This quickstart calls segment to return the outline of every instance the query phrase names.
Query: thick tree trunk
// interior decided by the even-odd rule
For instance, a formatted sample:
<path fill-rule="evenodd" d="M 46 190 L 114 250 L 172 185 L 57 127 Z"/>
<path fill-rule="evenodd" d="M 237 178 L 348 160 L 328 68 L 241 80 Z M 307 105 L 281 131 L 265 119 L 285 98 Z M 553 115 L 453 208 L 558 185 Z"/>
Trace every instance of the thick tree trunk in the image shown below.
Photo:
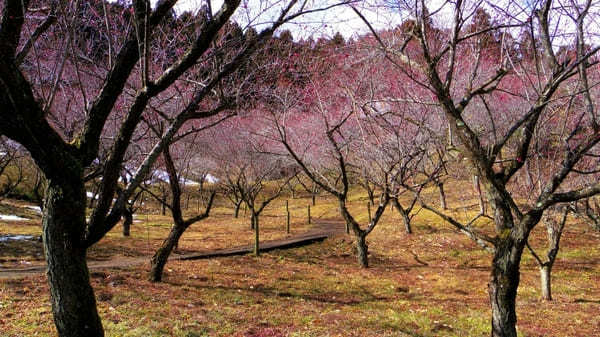
<path fill-rule="evenodd" d="M 133 212 L 130 210 L 126 208 L 123 214 L 124 219 L 123 222 L 123 230 L 122 234 L 126 237 L 130 236 L 130 228 L 133 222 Z"/>
<path fill-rule="evenodd" d="M 163 242 L 161 246 L 154 255 L 151 260 L 151 269 L 149 277 L 150 281 L 155 282 L 161 282 L 165 265 L 166 265 L 168 258 L 178 243 L 180 238 L 185 231 L 185 227 L 183 225 L 179 225 L 175 224 L 172 228 L 167 238 Z"/>
<path fill-rule="evenodd" d="M 257 257 L 258 256 L 260 255 L 259 238 L 259 224 L 258 215 L 253 212 L 252 217 L 252 222 L 254 226 L 255 239 L 254 246 L 254 253 Z"/>
<path fill-rule="evenodd" d="M 516 327 L 517 319 L 515 306 L 516 298 L 520 277 L 519 265 L 522 254 L 523 247 L 517 247 L 511 237 L 503 240 L 496 246 L 496 250 L 492 264 L 491 278 L 488 287 L 492 311 L 492 337 L 516 337 Z"/>
<path fill-rule="evenodd" d="M 42 226 L 45 257 L 48 268 L 47 273 L 50 290 L 54 320 L 59 337 L 78 337 L 82 336 L 99 337 L 104 335 L 101 321 L 97 311 L 94 293 L 90 284 L 88 268 L 86 262 L 86 249 L 82 242 L 85 226 L 85 212 L 86 200 L 83 182 L 79 179 L 73 178 L 74 181 L 57 183 L 52 181 L 48 181 Z"/>
<path fill-rule="evenodd" d="M 358 256 L 358 260 L 359 264 L 362 268 L 368 268 L 368 246 L 366 242 L 366 235 L 356 235 L 356 244 Z"/>
<path fill-rule="evenodd" d="M 551 271 L 552 267 L 550 264 L 546 264 L 540 267 L 540 272 L 541 292 L 542 292 L 541 296 L 542 300 L 548 301 L 552 301 L 551 290 Z"/>

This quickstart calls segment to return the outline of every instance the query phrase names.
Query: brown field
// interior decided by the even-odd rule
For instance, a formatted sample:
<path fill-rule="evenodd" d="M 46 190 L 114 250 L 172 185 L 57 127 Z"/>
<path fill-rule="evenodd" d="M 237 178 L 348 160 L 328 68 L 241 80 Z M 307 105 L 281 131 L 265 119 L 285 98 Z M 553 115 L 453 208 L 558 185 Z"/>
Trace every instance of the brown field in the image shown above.
<path fill-rule="evenodd" d="M 489 311 L 486 285 L 491 257 L 466 237 L 423 210 L 414 220 L 414 235 L 405 234 L 398 214 L 390 208 L 379 225 L 368 238 L 371 268 L 364 270 L 357 265 L 351 236 L 343 235 L 305 247 L 270 252 L 257 257 L 251 255 L 193 261 L 178 261 L 167 264 L 164 284 L 146 281 L 147 263 L 91 272 L 91 277 L 107 336 L 237 336 L 241 337 L 326 336 L 489 336 Z M 519 320 L 518 329 L 521 336 L 600 336 L 600 235 L 578 219 L 570 218 L 553 273 L 553 302 L 539 301 L 538 269 L 530 254 L 525 252 L 517 306 Z M 45 275 L 33 275 L 24 278 L 0 280 L 0 328 L 2 336 L 55 336 Z M 89 252 L 89 260 L 118 260 L 124 257 L 149 257 L 167 234 L 170 224 L 169 215 L 143 214 L 135 219 L 131 238 L 122 238 L 120 225 Z M 249 219 L 241 211 L 239 219 L 233 219 L 228 205 L 222 201 L 209 218 L 192 226 L 184 236 L 180 245 L 181 253 L 244 245 L 252 242 L 253 234 L 249 228 Z M 43 263 L 41 244 L 0 246 L 0 263 L 3 268 L 26 267 Z M 285 238 L 284 197 L 271 204 L 261 218 L 261 239 L 268 240 Z M 19 203 L 5 201 L 3 209 L 34 218 L 31 222 L 0 222 L 0 233 L 40 235 L 39 218 L 31 211 L 18 208 Z M 307 198 L 289 200 L 292 211 L 292 236 L 311 228 L 306 222 L 306 205 L 311 201 Z M 313 217 L 323 222 L 337 218 L 336 203 L 330 197 L 320 196 L 312 210 Z M 476 202 L 451 193 L 449 203 L 458 217 L 471 215 L 476 207 L 459 208 Z M 352 199 L 352 208 L 364 224 L 367 218 L 365 195 L 357 191 Z M 541 248 L 545 245 L 545 229 L 539 225 L 534 232 L 533 246 Z"/>

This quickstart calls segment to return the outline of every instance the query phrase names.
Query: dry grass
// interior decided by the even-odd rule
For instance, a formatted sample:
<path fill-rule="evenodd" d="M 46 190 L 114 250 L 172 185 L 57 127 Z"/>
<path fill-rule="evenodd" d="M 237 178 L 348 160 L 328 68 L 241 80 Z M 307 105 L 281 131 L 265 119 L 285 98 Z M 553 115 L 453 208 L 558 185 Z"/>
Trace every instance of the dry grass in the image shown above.
<path fill-rule="evenodd" d="M 351 236 L 342 236 L 306 247 L 268 253 L 256 258 L 251 255 L 207 260 L 168 263 L 164 283 L 156 284 L 146 281 L 147 265 L 92 273 L 92 278 L 107 336 L 237 336 L 241 337 L 320 336 L 488 336 L 490 314 L 486 288 L 491 258 L 467 238 L 441 222 L 430 213 L 422 212 L 415 218 L 413 236 L 404 234 L 399 215 L 389 209 L 380 224 L 368 238 L 371 268 L 364 270 L 357 267 Z M 568 226 L 554 272 L 554 303 L 539 302 L 538 273 L 534 260 L 525 252 L 517 307 L 519 319 L 518 328 L 521 336 L 600 336 L 600 318 L 597 314 L 600 304 L 600 234 L 589 230 L 585 224 L 571 222 Z M 24 279 L 0 281 L 0 328 L 5 336 L 55 336 L 45 276 L 33 276 Z M 218 248 L 250 243 L 252 238 L 248 219 L 232 219 L 230 209 L 219 207 L 209 219 L 192 226 L 184 236 L 181 249 L 186 251 Z M 91 252 L 91 259 L 125 255 L 147 256 L 168 232 L 169 222 L 167 217 L 151 215 L 134 225 L 131 238 L 125 239 L 115 230 Z M 263 237 L 271 239 L 285 237 L 284 199 L 270 206 L 261 220 Z M 305 223 L 307 198 L 290 200 L 294 219 L 292 227 L 295 234 L 310 227 Z M 325 219 L 338 216 L 333 198 L 320 197 L 312 211 L 313 216 Z M 351 208 L 364 225 L 366 218 L 366 198 L 361 194 L 354 194 Z M 0 232 L 33 233 L 38 224 L 0 224 Z M 543 228 L 537 228 L 533 234 L 535 247 L 543 247 L 545 235 Z M 472 214 L 473 210 L 457 208 L 455 216 Z M 458 198 L 450 201 L 452 208 Z"/>

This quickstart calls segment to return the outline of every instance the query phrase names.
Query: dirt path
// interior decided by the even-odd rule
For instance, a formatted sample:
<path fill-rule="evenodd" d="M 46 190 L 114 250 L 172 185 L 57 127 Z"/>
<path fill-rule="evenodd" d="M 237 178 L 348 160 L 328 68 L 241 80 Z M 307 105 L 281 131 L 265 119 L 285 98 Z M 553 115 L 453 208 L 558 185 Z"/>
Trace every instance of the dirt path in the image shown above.
<path fill-rule="evenodd" d="M 325 239 L 345 232 L 344 222 L 338 221 L 330 221 L 324 222 L 318 221 L 312 229 L 301 234 L 288 238 L 261 242 L 260 251 L 263 252 L 279 249 L 285 249 L 302 246 L 325 240 Z M 202 251 L 179 255 L 171 255 L 169 261 L 178 260 L 187 260 L 204 259 L 247 254 L 253 252 L 253 245 L 244 245 L 231 248 Z M 89 261 L 88 266 L 89 270 L 115 269 L 125 268 L 136 265 L 140 265 L 148 262 L 151 256 L 143 257 L 115 257 L 108 260 L 100 261 Z M 26 268 L 8 268 L 4 269 L 0 268 L 0 279 L 11 279 L 24 277 L 30 275 L 41 274 L 46 272 L 46 266 L 34 266 Z"/>

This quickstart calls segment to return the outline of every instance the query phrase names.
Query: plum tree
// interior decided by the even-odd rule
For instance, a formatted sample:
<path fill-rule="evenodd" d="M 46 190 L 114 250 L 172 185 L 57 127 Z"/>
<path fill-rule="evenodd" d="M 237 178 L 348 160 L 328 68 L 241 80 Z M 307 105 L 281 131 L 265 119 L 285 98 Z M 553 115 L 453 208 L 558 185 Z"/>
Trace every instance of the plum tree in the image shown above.
<path fill-rule="evenodd" d="M 86 251 L 116 225 L 121 217 L 127 200 L 145 178 L 154 161 L 186 122 L 215 115 L 232 106 L 232 101 L 228 94 L 214 89 L 227 78 L 281 25 L 307 12 L 318 10 L 295 0 L 283 1 L 275 7 L 279 12 L 270 16 L 264 30 L 248 39 L 236 50 L 220 54 L 219 33 L 239 7 L 240 0 L 226 0 L 218 10 L 201 12 L 193 20 L 196 24 L 182 43 L 168 53 L 159 34 L 167 19 L 172 20 L 174 0 L 160 0 L 152 8 L 150 0 L 134 0 L 131 5 L 109 4 L 103 1 L 81 2 L 6 0 L 1 5 L 0 42 L 0 101 L 5 108 L 0 114 L 0 133 L 25 147 L 47 179 L 43 220 L 43 237 L 54 320 L 60 336 L 104 336 L 86 263 Z M 195 74 L 203 74 L 199 81 L 191 79 L 189 91 L 181 92 L 180 105 L 172 107 L 164 133 L 136 170 L 134 176 L 113 202 L 123 161 L 146 112 L 160 105 L 166 93 L 177 91 L 177 81 L 186 77 L 193 68 Z M 98 158 L 100 145 L 106 131 L 110 137 L 108 150 L 102 161 L 102 178 L 98 200 L 88 222 L 85 215 L 86 205 L 84 171 Z M 211 67 L 218 53 L 221 61 L 218 68 Z"/>
<path fill-rule="evenodd" d="M 595 20 L 592 1 L 557 7 L 549 0 L 529 4 L 526 15 L 510 1 L 507 5 L 484 7 L 484 3 L 466 1 L 446 2 L 430 12 L 422 1 L 402 2 L 394 9 L 409 12 L 415 23 L 409 31 L 395 41 L 404 41 L 400 49 L 378 37 L 378 43 L 390 63 L 411 78 L 414 86 L 428 89 L 428 94 L 415 100 L 446 117 L 454 136 L 460 142 L 458 150 L 464 155 L 474 175 L 478 175 L 490 207 L 495 236 L 476 231 L 470 226 L 478 217 L 465 225 L 431 206 L 425 206 L 473 238 L 493 252 L 489 289 L 492 317 L 491 336 L 513 337 L 517 335 L 515 304 L 520 277 L 519 265 L 531 231 L 549 208 L 557 204 L 587 198 L 600 192 L 600 183 L 594 180 L 571 185 L 581 173 L 582 158 L 595 155 L 600 137 L 596 108 L 587 74 L 597 67 L 596 56 L 599 47 L 586 48 L 586 38 L 590 35 L 588 21 Z M 526 206 L 519 205 L 512 182 L 531 158 L 533 138 L 545 134 L 535 131 L 556 127 L 566 131 L 552 136 L 546 144 L 559 155 L 559 161 L 541 184 L 541 188 Z M 552 48 L 560 17 L 570 23 L 559 34 L 571 37 L 574 52 L 571 57 L 565 53 L 560 60 Z M 515 41 L 510 36 L 517 29 L 530 33 L 533 42 L 528 50 L 529 56 L 516 54 L 517 46 L 502 43 Z M 490 26 L 469 32 L 465 28 L 479 8 L 492 11 Z M 491 50 L 479 42 L 490 34 L 501 37 L 490 45 L 501 45 Z M 557 117 L 553 123 L 544 123 L 552 116 Z M 356 13 L 364 19 L 364 15 L 356 8 Z M 376 35 L 370 23 L 364 20 Z"/>

